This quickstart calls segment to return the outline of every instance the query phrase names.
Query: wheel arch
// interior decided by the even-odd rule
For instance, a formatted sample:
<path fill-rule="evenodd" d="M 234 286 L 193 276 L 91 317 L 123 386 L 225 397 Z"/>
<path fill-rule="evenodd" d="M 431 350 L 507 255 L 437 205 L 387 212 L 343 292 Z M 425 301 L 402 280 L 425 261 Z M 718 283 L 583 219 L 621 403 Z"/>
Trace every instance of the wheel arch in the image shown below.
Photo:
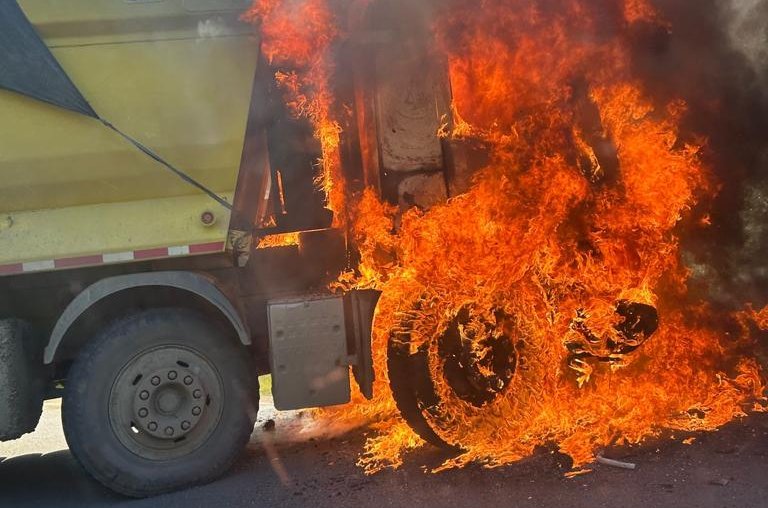
<path fill-rule="evenodd" d="M 83 290 L 72 300 L 59 317 L 52 330 L 44 354 L 44 364 L 50 364 L 73 357 L 74 353 L 85 341 L 82 331 L 94 327 L 94 319 L 103 324 L 109 314 L 95 312 L 108 306 L 120 309 L 150 305 L 189 306 L 210 313 L 229 325 L 236 339 L 244 346 L 251 346 L 251 337 L 245 320 L 215 278 L 199 273 L 184 271 L 168 271 L 132 274 L 109 277 L 96 282 Z"/>

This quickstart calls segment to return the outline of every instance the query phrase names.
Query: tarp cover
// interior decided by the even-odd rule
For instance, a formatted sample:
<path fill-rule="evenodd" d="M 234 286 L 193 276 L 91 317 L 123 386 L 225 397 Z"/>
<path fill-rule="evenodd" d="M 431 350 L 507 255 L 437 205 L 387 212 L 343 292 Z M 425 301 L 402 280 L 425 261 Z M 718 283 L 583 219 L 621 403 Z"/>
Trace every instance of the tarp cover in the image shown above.
<path fill-rule="evenodd" d="M 92 117 L 99 117 L 67 75 L 35 30 L 15 0 L 0 0 L 0 88 L 14 91 L 48 103 Z"/>

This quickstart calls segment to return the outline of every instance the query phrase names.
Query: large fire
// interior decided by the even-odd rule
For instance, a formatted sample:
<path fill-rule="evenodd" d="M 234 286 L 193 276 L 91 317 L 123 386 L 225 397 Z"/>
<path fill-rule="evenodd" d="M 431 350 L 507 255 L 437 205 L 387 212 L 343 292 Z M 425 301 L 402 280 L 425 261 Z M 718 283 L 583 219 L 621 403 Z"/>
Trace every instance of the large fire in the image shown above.
<path fill-rule="evenodd" d="M 333 68 L 333 62 L 329 51 L 334 41 L 340 34 L 334 22 L 331 11 L 325 0 L 292 1 L 276 0 L 257 0 L 243 18 L 259 23 L 263 41 L 261 50 L 271 65 L 287 65 L 291 70 L 287 72 L 277 72 L 275 78 L 284 91 L 287 104 L 295 115 L 309 119 L 314 126 L 322 147 L 322 167 L 321 184 L 327 195 L 329 209 L 335 212 L 335 225 L 339 226 L 344 217 L 345 199 L 343 185 L 335 185 L 341 178 L 338 152 L 340 131 L 339 123 L 334 117 L 335 104 L 331 91 L 330 78 Z"/>
<path fill-rule="evenodd" d="M 344 196 L 338 169 L 339 123 L 333 112 L 345 110 L 331 92 L 332 44 L 345 36 L 347 18 L 336 13 L 345 2 L 326 0 L 256 0 L 251 17 L 260 21 L 265 54 L 274 62 L 291 63 L 296 73 L 277 75 L 296 113 L 310 117 L 324 146 L 325 184 L 336 212 L 346 207 L 352 238 L 360 252 L 361 266 L 338 283 L 346 287 L 373 287 L 383 291 L 374 329 L 375 400 L 359 398 L 346 408 L 321 411 L 319 418 L 370 423 L 379 433 L 369 440 L 359 462 L 368 471 L 401 464 L 403 453 L 429 440 L 455 447 L 458 452 L 444 467 L 476 461 L 494 467 L 531 455 L 536 447 L 552 443 L 572 458 L 575 470 L 590 463 L 601 447 L 639 442 L 668 430 L 712 430 L 749 411 L 763 409 L 765 382 L 751 351 L 753 326 L 768 327 L 767 309 L 726 316 L 688 294 L 688 270 L 681 261 L 679 230 L 706 227 L 706 216 L 695 216 L 692 207 L 717 188 L 700 154 L 707 141 L 679 128 L 688 108 L 681 99 L 659 104 L 633 74 L 628 51 L 630 28 L 638 22 L 672 30 L 645 0 L 498 0 L 437 2 L 434 14 L 434 47 L 448 62 L 455 114 L 441 134 L 484 146 L 489 160 L 468 191 L 426 211 L 413 208 L 404 212 L 382 202 L 371 189 L 357 196 Z M 413 392 L 395 402 L 392 389 Z"/>

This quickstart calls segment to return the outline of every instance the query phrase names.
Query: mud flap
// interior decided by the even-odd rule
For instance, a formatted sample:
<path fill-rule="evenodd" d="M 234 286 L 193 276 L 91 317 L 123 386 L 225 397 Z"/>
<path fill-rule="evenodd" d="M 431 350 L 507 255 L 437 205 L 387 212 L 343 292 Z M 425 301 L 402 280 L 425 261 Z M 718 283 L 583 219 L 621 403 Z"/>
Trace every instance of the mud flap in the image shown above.
<path fill-rule="evenodd" d="M 270 363 L 273 382 L 272 391 L 276 408 L 283 410 L 336 405 L 349 402 L 351 395 L 349 368 L 353 367 L 354 374 L 365 396 L 372 397 L 373 371 L 370 342 L 372 317 L 378 297 L 378 292 L 351 292 L 346 295 L 333 295 L 309 296 L 268 302 L 268 311 L 270 346 Z"/>
<path fill-rule="evenodd" d="M 363 395 L 369 400 L 373 398 L 373 383 L 375 379 L 371 347 L 373 318 L 381 292 L 373 290 L 353 291 L 346 296 L 345 309 L 347 313 L 348 341 L 354 346 L 350 349 L 353 355 L 352 371 L 356 381 Z"/>
<path fill-rule="evenodd" d="M 41 416 L 44 391 L 44 368 L 42 360 L 42 344 L 36 339 L 28 325 L 21 320 L 9 319 L 0 321 L 0 408 L 4 409 L 0 414 L 0 441 L 15 439 L 35 429 Z"/>

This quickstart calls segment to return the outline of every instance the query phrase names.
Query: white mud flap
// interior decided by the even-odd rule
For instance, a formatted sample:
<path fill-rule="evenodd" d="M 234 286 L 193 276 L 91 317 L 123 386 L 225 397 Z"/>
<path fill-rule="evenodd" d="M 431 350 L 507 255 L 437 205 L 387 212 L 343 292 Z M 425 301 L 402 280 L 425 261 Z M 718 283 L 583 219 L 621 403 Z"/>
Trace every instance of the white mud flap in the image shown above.
<path fill-rule="evenodd" d="M 373 291 L 364 291 L 338 295 L 313 296 L 271 301 L 268 305 L 270 348 L 270 361 L 273 383 L 272 389 L 275 407 L 281 410 L 287 410 L 343 404 L 350 401 L 350 366 L 352 366 L 362 392 L 369 398 L 372 394 L 373 374 L 370 345 L 371 323 L 378 293 Z"/>

